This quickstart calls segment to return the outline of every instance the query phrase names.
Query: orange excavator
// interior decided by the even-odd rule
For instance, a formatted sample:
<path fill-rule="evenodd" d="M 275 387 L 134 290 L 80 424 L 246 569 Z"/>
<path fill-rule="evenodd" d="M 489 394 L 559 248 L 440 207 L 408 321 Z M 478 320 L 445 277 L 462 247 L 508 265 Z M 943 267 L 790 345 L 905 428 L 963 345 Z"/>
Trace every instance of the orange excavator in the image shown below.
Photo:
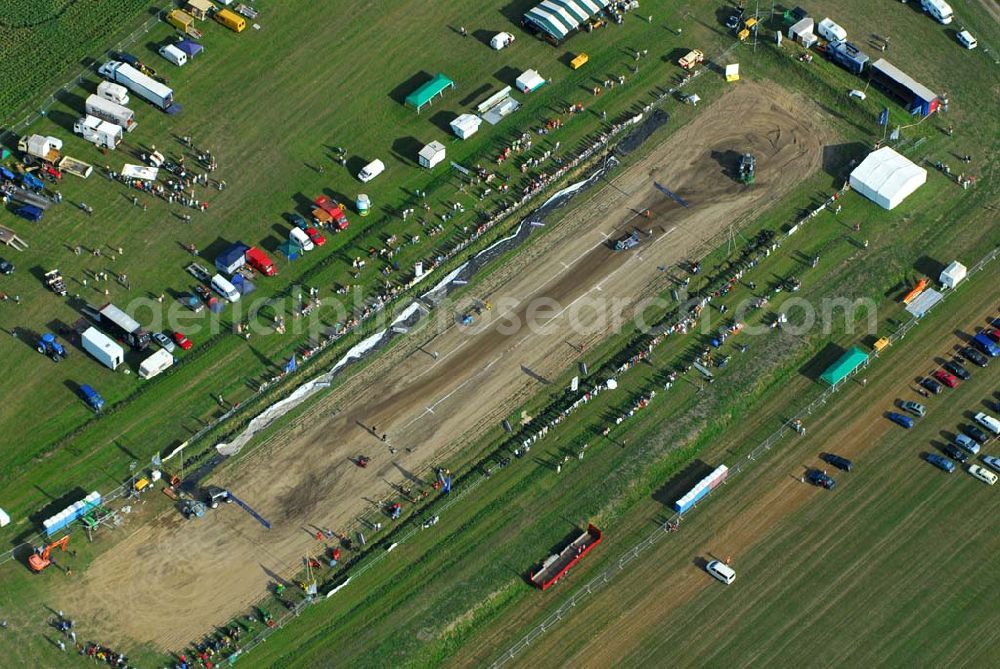
<path fill-rule="evenodd" d="M 42 571 L 51 564 L 50 554 L 53 549 L 58 548 L 64 552 L 70 539 L 70 535 L 65 535 L 64 537 L 48 545 L 40 552 L 36 552 L 29 556 L 28 563 L 31 569 L 37 573 Z"/>

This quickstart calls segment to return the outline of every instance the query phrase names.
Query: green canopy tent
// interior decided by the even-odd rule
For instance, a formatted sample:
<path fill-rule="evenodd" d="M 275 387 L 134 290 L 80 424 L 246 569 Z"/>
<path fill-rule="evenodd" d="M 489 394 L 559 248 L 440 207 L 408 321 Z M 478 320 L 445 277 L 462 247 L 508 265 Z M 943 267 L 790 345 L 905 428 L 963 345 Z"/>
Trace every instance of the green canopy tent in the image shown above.
<path fill-rule="evenodd" d="M 405 98 L 405 103 L 409 106 L 414 107 L 419 113 L 423 106 L 430 104 L 435 97 L 442 94 L 446 89 L 455 87 L 455 82 L 442 73 L 438 73 L 435 77 L 421 86 L 416 90 Z"/>
<path fill-rule="evenodd" d="M 820 378 L 824 381 L 831 385 L 836 385 L 868 360 L 868 354 L 859 347 L 855 346 L 848 350 L 834 363 L 824 371 Z"/>

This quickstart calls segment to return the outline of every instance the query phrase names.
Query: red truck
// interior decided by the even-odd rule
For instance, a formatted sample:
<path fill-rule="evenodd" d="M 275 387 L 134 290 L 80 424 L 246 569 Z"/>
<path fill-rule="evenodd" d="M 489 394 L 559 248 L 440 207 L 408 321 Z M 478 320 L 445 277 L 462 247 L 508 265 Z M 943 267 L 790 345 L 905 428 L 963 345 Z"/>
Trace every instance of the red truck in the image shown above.
<path fill-rule="evenodd" d="M 313 211 L 314 218 L 321 224 L 328 224 L 338 231 L 348 228 L 348 221 L 343 206 L 325 195 L 322 195 L 314 199 L 314 204 L 319 208 Z"/>
<path fill-rule="evenodd" d="M 272 276 L 276 274 L 276 269 L 273 263 L 265 252 L 255 247 L 251 247 L 245 254 L 246 260 L 249 265 L 261 273 L 266 276 Z"/>

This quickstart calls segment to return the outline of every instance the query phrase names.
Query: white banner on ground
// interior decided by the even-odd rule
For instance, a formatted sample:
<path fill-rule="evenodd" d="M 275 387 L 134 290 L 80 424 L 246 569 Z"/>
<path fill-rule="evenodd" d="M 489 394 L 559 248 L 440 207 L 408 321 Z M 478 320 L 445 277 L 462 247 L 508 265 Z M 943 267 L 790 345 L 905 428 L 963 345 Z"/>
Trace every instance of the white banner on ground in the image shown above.
<path fill-rule="evenodd" d="M 289 396 L 273 404 L 252 419 L 246 428 L 230 442 L 217 444 L 216 449 L 220 454 L 228 456 L 235 455 L 258 433 L 321 390 L 330 386 L 333 378 L 339 370 L 353 360 L 360 358 L 379 343 L 397 325 L 407 320 L 421 308 L 419 304 L 414 302 L 401 312 L 388 328 L 370 336 L 354 346 L 325 373 L 301 385 Z"/>

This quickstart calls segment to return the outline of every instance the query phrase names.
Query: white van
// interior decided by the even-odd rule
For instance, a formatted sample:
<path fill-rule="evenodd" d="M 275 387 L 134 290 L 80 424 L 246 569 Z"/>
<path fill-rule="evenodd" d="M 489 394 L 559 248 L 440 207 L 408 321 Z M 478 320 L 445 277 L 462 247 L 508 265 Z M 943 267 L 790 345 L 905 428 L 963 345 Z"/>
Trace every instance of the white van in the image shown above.
<path fill-rule="evenodd" d="M 230 302 L 236 303 L 240 298 L 240 293 L 232 283 L 220 274 L 215 274 L 211 280 L 211 287 L 217 292 Z"/>
<path fill-rule="evenodd" d="M 953 11 L 949 4 L 943 0 L 921 0 L 922 9 L 942 24 L 947 25 L 951 23 L 953 18 Z"/>
<path fill-rule="evenodd" d="M 178 66 L 183 66 L 187 61 L 187 54 L 174 45 L 165 45 L 159 49 L 159 54 L 165 59 Z"/>
<path fill-rule="evenodd" d="M 370 181 L 379 175 L 385 170 L 385 166 L 381 160 L 376 159 L 367 165 L 359 172 L 358 177 L 359 180 L 365 183 Z"/>
<path fill-rule="evenodd" d="M 713 560 L 707 564 L 706 571 L 714 577 L 727 585 L 732 584 L 736 577 L 735 571 L 729 566 L 718 560 Z"/>
<path fill-rule="evenodd" d="M 977 423 L 991 432 L 995 435 L 1000 435 L 1000 420 L 998 420 L 992 416 L 983 412 L 979 412 L 974 417 L 974 419 Z"/>
<path fill-rule="evenodd" d="M 298 245 L 304 251 L 310 251 L 314 249 L 314 244 L 306 232 L 297 227 L 291 229 L 290 234 L 290 241 Z"/>
<path fill-rule="evenodd" d="M 964 30 L 957 33 L 956 37 L 959 43 L 967 49 L 974 49 L 979 45 L 976 39 L 968 30 Z"/>
<path fill-rule="evenodd" d="M 989 485 L 995 485 L 998 479 L 998 475 L 990 471 L 979 465 L 974 464 L 969 466 L 968 471 L 972 476 Z"/>

